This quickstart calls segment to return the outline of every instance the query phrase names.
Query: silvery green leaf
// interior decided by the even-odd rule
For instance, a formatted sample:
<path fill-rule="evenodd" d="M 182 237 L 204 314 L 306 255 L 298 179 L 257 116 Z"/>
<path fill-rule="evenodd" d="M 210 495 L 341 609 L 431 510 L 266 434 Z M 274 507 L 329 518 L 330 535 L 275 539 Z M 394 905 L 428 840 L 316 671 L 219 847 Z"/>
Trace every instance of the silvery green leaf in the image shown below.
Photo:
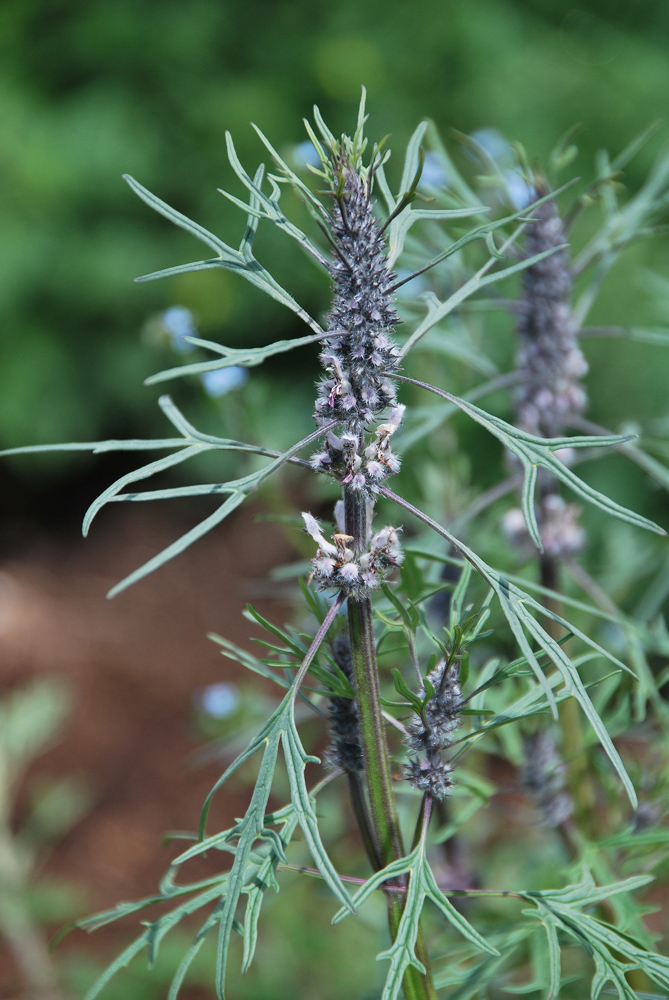
<path fill-rule="evenodd" d="M 425 969 L 415 953 L 420 917 L 426 899 L 430 899 L 442 913 L 453 927 L 478 949 L 491 955 L 498 956 L 499 952 L 475 930 L 472 926 L 452 905 L 445 894 L 439 889 L 426 857 L 425 831 L 414 849 L 405 857 L 392 862 L 369 878 L 361 888 L 354 893 L 351 902 L 357 908 L 389 879 L 407 875 L 408 881 L 401 918 L 391 947 L 379 954 L 376 960 L 390 960 L 390 965 L 381 1000 L 396 1000 L 400 995 L 403 977 L 410 965 L 424 973 Z M 333 923 L 337 923 L 347 915 L 346 910 L 340 909 L 334 917 Z"/>
<path fill-rule="evenodd" d="M 319 222 L 327 221 L 327 213 L 320 201 L 304 183 L 301 179 L 288 165 L 278 153 L 267 138 L 255 124 L 251 123 L 258 136 L 269 152 L 283 175 L 303 201 L 314 218 Z"/>
<path fill-rule="evenodd" d="M 168 993 L 167 1000 L 177 1000 L 178 995 L 184 979 L 191 965 L 204 943 L 209 932 L 215 928 L 218 919 L 216 915 L 210 915 L 200 928 L 185 953 L 172 979 Z"/>
<path fill-rule="evenodd" d="M 60 444 L 23 446 L 0 451 L 0 456 L 46 453 L 51 452 L 65 452 L 88 451 L 95 454 L 119 450 L 156 450 L 181 446 L 186 443 L 180 437 L 179 439 L 133 440 L 122 441 L 112 440 L 97 442 L 87 442 Z"/>
<path fill-rule="evenodd" d="M 325 849 L 321 839 L 313 801 L 307 790 L 304 777 L 305 763 L 312 762 L 320 763 L 319 758 L 307 755 L 302 746 L 295 724 L 292 706 L 282 735 L 283 751 L 291 789 L 291 801 L 310 852 L 315 864 L 330 889 L 349 911 L 354 912 L 354 907 Z"/>
<path fill-rule="evenodd" d="M 440 354 L 459 361 L 486 377 L 492 377 L 498 375 L 498 370 L 493 363 L 473 342 L 465 325 L 457 315 L 451 317 L 450 324 L 444 329 L 433 329 L 432 335 L 421 340 L 415 349 L 428 351 L 433 354 Z M 432 293 L 427 293 L 421 297 L 426 304 L 432 298 Z"/>
<path fill-rule="evenodd" d="M 219 267 L 238 272 L 250 282 L 295 313 L 317 333 L 322 333 L 319 325 L 278 283 L 272 276 L 252 255 L 247 233 L 242 242 L 242 249 L 237 251 L 197 224 L 169 206 L 128 175 L 123 178 L 145 203 L 184 230 L 204 242 L 217 252 L 218 258 L 187 264 L 146 275 L 136 280 L 146 281 L 190 271 Z"/>
<path fill-rule="evenodd" d="M 104 971 L 88 991 L 84 1000 L 94 1000 L 117 972 L 121 969 L 127 967 L 133 958 L 143 950 L 146 945 L 148 937 L 148 930 L 146 930 L 121 953 Z"/>
<path fill-rule="evenodd" d="M 145 385 L 150 385 L 187 375 L 196 375 L 233 366 L 253 367 L 261 364 L 269 357 L 290 351 L 296 348 L 323 340 L 323 335 L 317 334 L 305 337 L 279 341 L 257 348 L 228 348 L 210 341 L 202 340 L 198 338 L 187 338 L 190 343 L 215 352 L 223 356 L 220 360 L 216 360 L 189 364 L 165 370 L 145 379 Z"/>
<path fill-rule="evenodd" d="M 228 877 L 228 888 L 225 896 L 212 915 L 216 914 L 219 927 L 218 936 L 215 981 L 217 997 L 221 1000 L 225 997 L 225 982 L 229 944 L 234 922 L 237 905 L 242 892 L 249 882 L 247 869 L 252 848 L 264 827 L 264 819 L 275 767 L 280 739 L 280 728 L 276 724 L 268 732 L 264 741 L 265 749 L 251 800 L 241 824 L 232 867 Z"/>
<path fill-rule="evenodd" d="M 629 933 L 621 932 L 609 924 L 599 920 L 590 910 L 595 902 L 605 900 L 618 893 L 631 892 L 647 884 L 650 876 L 639 876 L 608 886 L 596 887 L 587 871 L 579 884 L 560 890 L 537 892 L 522 892 L 523 896 L 535 904 L 536 910 L 523 912 L 543 922 L 548 919 L 563 933 L 573 938 L 588 951 L 595 964 L 595 972 L 591 985 L 591 998 L 598 998 L 606 982 L 612 982 L 622 1000 L 637 1000 L 637 995 L 627 982 L 626 973 L 641 968 L 652 981 L 663 988 L 669 988 L 669 958 L 657 954 L 635 940 Z"/>
<path fill-rule="evenodd" d="M 637 342 L 652 344 L 660 346 L 669 346 L 669 329 L 645 329 L 622 327 L 584 327 L 579 332 L 579 337 L 584 339 L 609 337 L 613 338 L 626 339 Z"/>
<path fill-rule="evenodd" d="M 652 521 L 618 504 L 583 481 L 567 466 L 554 456 L 553 452 L 565 448 L 578 448 L 621 445 L 630 440 L 630 435 L 588 436 L 553 438 L 540 438 L 521 430 L 465 400 L 434 386 L 401 376 L 396 376 L 398 380 L 419 386 L 450 401 L 483 426 L 520 460 L 525 474 L 523 493 L 523 511 L 528 529 L 537 547 L 542 548 L 534 513 L 533 500 L 537 467 L 543 467 L 568 486 L 579 496 L 619 519 L 662 535 L 667 533 Z"/>
<path fill-rule="evenodd" d="M 222 647 L 222 655 L 226 656 L 250 670 L 286 689 L 290 688 L 290 683 L 284 677 L 277 674 L 260 660 L 228 640 L 213 633 L 209 633 L 208 637 Z"/>
<path fill-rule="evenodd" d="M 134 482 L 147 478 L 164 471 L 205 451 L 209 450 L 209 446 L 198 443 L 150 463 L 121 477 L 106 489 L 90 506 L 85 515 L 82 528 L 83 535 L 87 536 L 93 519 L 99 510 L 126 486 Z"/>
<path fill-rule="evenodd" d="M 225 884 L 220 882 L 216 886 L 183 903 L 148 925 L 145 931 L 112 962 L 92 986 L 86 995 L 85 1000 L 94 1000 L 117 972 L 128 965 L 132 958 L 146 947 L 149 954 L 150 965 L 155 960 L 160 941 L 165 934 L 184 918 L 221 896 L 225 891 Z M 163 901 L 159 896 L 156 901 Z"/>
<path fill-rule="evenodd" d="M 443 304 L 441 308 L 449 307 L 439 318 L 451 311 L 458 304 L 481 287 L 525 268 L 559 250 L 564 248 L 567 244 L 554 247 L 543 253 L 519 262 L 515 265 L 487 277 L 483 277 L 497 260 L 501 258 L 519 235 L 525 223 L 531 220 L 531 211 L 547 201 L 552 200 L 574 182 L 570 182 L 528 206 L 502 219 L 487 222 L 473 229 L 434 257 L 414 273 L 416 275 L 428 270 L 474 241 L 483 240 L 487 242 L 492 253 L 487 263 L 460 289 Z M 490 241 L 493 232 L 511 223 L 522 220 L 522 224 L 503 244 L 499 251 Z M 405 355 L 413 345 L 429 328 L 423 329 L 427 321 L 412 336 L 402 349 L 401 356 Z M 475 214 L 481 214 L 479 210 Z"/>
<path fill-rule="evenodd" d="M 493 256 L 467 281 L 446 300 L 441 303 L 435 295 L 427 298 L 428 312 L 426 317 L 401 348 L 400 357 L 404 357 L 426 333 L 453 311 L 461 303 L 487 285 L 499 281 L 532 265 L 564 248 L 564 244 L 535 255 L 492 274 L 487 273 L 496 261 L 497 257 Z M 502 250 L 508 249 L 520 234 L 520 227 L 503 245 Z M 468 242 L 475 238 L 484 238 L 482 233 L 479 237 L 472 237 Z M 426 265 L 421 271 L 432 265 Z"/>
<path fill-rule="evenodd" d="M 405 417 L 403 423 L 395 437 L 397 444 L 401 443 L 403 453 L 415 443 L 431 433 L 449 418 L 457 412 L 458 408 L 453 402 L 424 408 L 412 407 Z M 495 377 L 484 383 L 477 386 L 461 397 L 470 402 L 483 398 L 503 389 L 507 389 L 518 383 L 513 372 Z M 417 415 L 419 419 L 418 423 L 414 426 L 413 421 Z"/>
<path fill-rule="evenodd" d="M 220 523 L 242 503 L 247 495 L 243 493 L 232 493 L 217 510 L 158 554 L 149 560 L 110 589 L 107 596 L 111 599 L 123 591 L 159 568 L 167 562 L 182 552 L 192 544 Z"/>
<path fill-rule="evenodd" d="M 379 493 L 413 514 L 443 537 L 468 560 L 494 591 L 516 640 L 543 689 L 548 703 L 556 717 L 555 698 L 551 687 L 525 634 L 525 629 L 547 654 L 562 675 L 565 689 L 573 694 L 588 718 L 610 760 L 618 774 L 633 806 L 638 802 L 635 790 L 608 732 L 590 699 L 576 668 L 556 641 L 549 635 L 529 612 L 527 605 L 556 620 L 568 630 L 580 635 L 592 646 L 617 665 L 623 666 L 616 658 L 570 625 L 567 621 L 544 608 L 518 587 L 513 585 L 447 530 L 414 506 L 384 487 L 380 487 Z"/>
<path fill-rule="evenodd" d="M 111 598 L 155 570 L 180 553 L 221 522 L 243 502 L 248 494 L 256 489 L 261 483 L 294 457 L 296 453 L 329 430 L 327 426 L 313 432 L 272 461 L 262 469 L 243 478 L 219 484 L 205 484 L 197 486 L 119 495 L 117 491 L 127 482 L 150 475 L 149 469 L 156 469 L 160 463 L 154 463 L 124 477 L 107 490 L 91 508 L 93 515 L 105 501 L 114 500 L 141 501 L 195 495 L 208 495 L 229 492 L 229 496 L 219 508 L 184 535 L 136 570 L 111 589 L 107 596 Z M 189 449 L 161 461 L 165 463 L 161 468 L 183 459 L 185 451 L 194 454 L 200 450 L 209 450 L 215 446 L 207 443 L 192 446 L 192 453 Z M 162 397 L 163 408 L 178 427 L 185 419 L 167 397 Z"/>
<path fill-rule="evenodd" d="M 257 940 L 258 928 L 258 922 L 265 892 L 270 886 L 278 892 L 278 885 L 275 874 L 277 865 L 280 859 L 278 851 L 271 851 L 258 869 L 254 877 L 253 883 L 244 890 L 248 898 L 245 910 L 243 930 L 243 950 L 242 973 L 248 971 L 254 957 Z M 283 827 L 280 834 L 280 838 L 283 845 L 288 846 L 298 824 L 297 813 L 292 805 L 281 811 L 283 815 Z"/>
<path fill-rule="evenodd" d="M 298 242 L 305 250 L 319 261 L 322 265 L 327 266 L 327 262 L 313 244 L 301 230 L 287 219 L 279 205 L 281 190 L 279 186 L 269 178 L 273 189 L 272 196 L 266 196 L 261 187 L 262 179 L 262 171 L 258 172 L 253 181 L 242 166 L 235 149 L 232 137 L 229 131 L 225 131 L 228 157 L 233 170 L 252 195 L 252 201 L 250 205 L 246 205 L 233 196 L 219 188 L 219 192 L 249 213 L 255 215 L 259 218 L 267 218 Z"/>

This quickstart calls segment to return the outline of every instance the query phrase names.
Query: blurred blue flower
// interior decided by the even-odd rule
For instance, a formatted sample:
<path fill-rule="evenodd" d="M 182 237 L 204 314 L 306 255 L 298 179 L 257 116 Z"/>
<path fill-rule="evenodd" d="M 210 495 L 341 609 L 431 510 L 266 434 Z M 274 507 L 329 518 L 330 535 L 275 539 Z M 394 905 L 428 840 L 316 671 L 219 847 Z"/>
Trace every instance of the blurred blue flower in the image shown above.
<path fill-rule="evenodd" d="M 188 337 L 197 337 L 198 333 L 193 316 L 190 310 L 182 306 L 173 306 L 166 310 L 160 317 L 160 321 L 163 328 L 169 336 L 173 349 L 180 353 L 190 353 L 196 348 L 183 338 Z"/>
<path fill-rule="evenodd" d="M 316 167 L 320 164 L 320 158 L 318 152 L 313 144 L 309 139 L 295 146 L 293 154 L 296 162 L 300 166 L 306 163 Z"/>
<path fill-rule="evenodd" d="M 533 185 L 523 178 L 521 174 L 514 170 L 507 169 L 504 172 L 508 199 L 513 207 L 518 210 L 524 208 L 531 203 L 536 200 L 536 193 Z"/>
<path fill-rule="evenodd" d="M 470 137 L 490 159 L 502 164 L 514 161 L 513 149 L 509 141 L 499 130 L 492 128 L 484 128 L 472 132 Z M 471 157 L 475 156 L 474 151 L 465 146 L 464 152 Z"/>
<path fill-rule="evenodd" d="M 441 160 L 435 153 L 429 152 L 425 156 L 424 164 L 420 182 L 421 184 L 431 188 L 440 188 L 445 186 L 448 182 L 448 176 Z"/>
<path fill-rule="evenodd" d="M 239 704 L 240 698 L 239 690 L 235 684 L 224 682 L 220 682 L 208 686 L 197 692 L 195 696 L 195 701 L 199 710 L 213 718 L 220 719 L 228 717 L 235 711 Z"/>
<path fill-rule="evenodd" d="M 206 392 L 213 398 L 219 398 L 226 394 L 233 389 L 237 388 L 244 384 L 248 379 L 248 372 L 247 368 L 240 366 L 231 366 L 225 368 L 217 369 L 203 373 L 201 379 Z"/>

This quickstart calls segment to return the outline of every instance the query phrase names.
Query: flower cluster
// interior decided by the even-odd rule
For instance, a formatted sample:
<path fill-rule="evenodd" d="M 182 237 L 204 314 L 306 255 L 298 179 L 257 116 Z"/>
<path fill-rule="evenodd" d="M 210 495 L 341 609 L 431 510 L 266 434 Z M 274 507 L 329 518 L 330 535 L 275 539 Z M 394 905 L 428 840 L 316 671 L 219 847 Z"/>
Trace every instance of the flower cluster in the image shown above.
<path fill-rule="evenodd" d="M 520 345 L 516 361 L 516 370 L 523 376 L 516 398 L 518 424 L 522 429 L 542 437 L 559 437 L 571 419 L 579 415 L 587 406 L 587 396 L 579 380 L 588 372 L 588 365 L 578 345 L 576 331 L 571 312 L 572 278 L 567 250 L 562 248 L 524 270 L 522 299 L 516 304 Z M 534 222 L 527 228 L 526 253 L 532 256 L 566 243 L 564 228 L 554 203 L 551 199 L 532 211 Z M 536 191 L 539 196 L 547 193 L 538 182 Z"/>
<path fill-rule="evenodd" d="M 526 740 L 524 746 L 525 763 L 522 774 L 523 788 L 543 815 L 544 822 L 550 826 L 556 826 L 565 822 L 574 812 L 574 803 L 565 788 L 565 768 L 558 752 L 553 734 L 549 731 L 544 730 L 535 733 Z"/>
<path fill-rule="evenodd" d="M 568 503 L 556 493 L 549 493 L 540 500 L 537 512 L 537 520 L 542 544 L 546 554 L 557 559 L 567 558 L 582 550 L 585 544 L 585 531 L 578 521 L 581 509 L 579 505 Z M 506 513 L 502 521 L 504 532 L 515 547 L 532 551 L 534 547 L 527 529 L 524 516 L 520 508 L 513 508 Z"/>
<path fill-rule="evenodd" d="M 325 374 L 319 383 L 314 418 L 321 427 L 334 419 L 344 425 L 339 433 L 328 431 L 321 450 L 311 457 L 314 470 L 333 476 L 340 484 L 368 497 L 372 496 L 382 479 L 399 469 L 399 460 L 390 449 L 390 438 L 401 422 L 404 407 L 397 405 L 396 388 L 393 378 L 399 367 L 399 351 L 392 339 L 392 330 L 400 321 L 394 305 L 393 287 L 396 277 L 387 265 L 385 240 L 374 217 L 370 195 L 372 170 L 360 172 L 354 165 L 350 151 L 338 147 L 327 170 L 332 183 L 333 205 L 329 220 L 334 259 L 329 268 L 334 284 L 334 301 L 327 319 L 328 334 L 320 358 Z M 392 411 L 387 421 L 378 427 L 371 443 L 366 437 L 369 428 L 389 407 Z"/>
<path fill-rule="evenodd" d="M 310 513 L 302 512 L 305 529 L 318 544 L 316 556 L 312 562 L 312 578 L 324 587 L 331 587 L 343 590 L 348 594 L 360 595 L 379 586 L 390 569 L 403 561 L 397 534 L 398 529 L 390 526 L 385 527 L 370 537 L 366 548 L 362 553 L 356 554 L 351 546 L 353 537 L 340 531 L 333 533 L 331 543 L 323 535 L 317 521 Z"/>
<path fill-rule="evenodd" d="M 349 773 L 355 774 L 364 771 L 364 766 L 359 727 L 358 709 L 354 699 L 336 696 L 329 699 L 328 710 L 328 727 L 330 742 L 324 756 L 326 763 L 333 768 L 340 768 Z M 346 635 L 342 634 L 335 639 L 332 650 L 334 659 L 337 666 L 353 686 L 353 672 L 352 657 L 349 639 Z"/>
<path fill-rule="evenodd" d="M 449 667 L 444 659 L 428 675 L 428 679 L 434 690 L 434 695 L 425 703 L 421 715 L 415 715 L 407 726 L 406 742 L 412 752 L 425 754 L 425 758 L 412 760 L 405 767 L 405 776 L 415 788 L 441 800 L 453 783 L 451 778 L 452 766 L 441 759 L 441 752 L 451 747 L 453 731 L 459 726 L 462 698 L 459 677 L 459 664 L 456 660 Z"/>
<path fill-rule="evenodd" d="M 405 408 L 402 404 L 393 408 L 387 421 L 377 426 L 374 440 L 360 451 L 359 446 L 360 436 L 349 431 L 340 436 L 328 431 L 323 450 L 313 455 L 311 459 L 312 466 L 315 470 L 334 475 L 343 486 L 350 485 L 351 489 L 371 495 L 379 483 L 389 475 L 400 470 L 400 461 L 390 448 L 390 438 L 400 425 Z"/>
<path fill-rule="evenodd" d="M 396 389 L 390 377 L 398 367 L 398 351 L 388 333 L 400 322 L 394 304 L 392 287 L 396 278 L 387 265 L 384 240 L 373 214 L 368 181 L 359 176 L 342 150 L 331 167 L 342 192 L 335 195 L 330 221 L 332 241 L 336 256 L 329 269 L 335 286 L 335 299 L 326 323 L 330 333 L 320 358 L 326 375 L 319 386 L 315 418 L 321 424 L 338 417 L 345 424 L 347 431 L 359 435 L 383 410 L 396 403 Z"/>

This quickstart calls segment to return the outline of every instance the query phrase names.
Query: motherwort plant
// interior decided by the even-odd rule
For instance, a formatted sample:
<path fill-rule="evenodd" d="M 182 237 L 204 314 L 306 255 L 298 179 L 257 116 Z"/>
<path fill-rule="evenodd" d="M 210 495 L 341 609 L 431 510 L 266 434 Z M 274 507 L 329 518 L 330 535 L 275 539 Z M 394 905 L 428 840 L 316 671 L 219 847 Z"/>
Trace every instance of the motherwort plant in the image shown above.
<path fill-rule="evenodd" d="M 389 962 L 382 998 L 434 998 L 438 989 L 455 986 L 458 997 L 479 995 L 479 987 L 500 974 L 515 983 L 516 960 L 539 925 L 545 928 L 551 962 L 537 961 L 538 988 L 557 998 L 562 986 L 560 951 L 574 941 L 594 958 L 593 997 L 609 982 L 624 999 L 634 997 L 627 973 L 643 967 L 653 982 L 669 988 L 669 961 L 592 911 L 598 901 L 621 893 L 626 898 L 651 878 L 644 873 L 601 887 L 584 871 L 575 884 L 553 890 L 467 888 L 458 895 L 517 899 L 529 906 L 499 929 L 485 911 L 464 915 L 450 900 L 456 891 L 439 881 L 429 855 L 436 804 L 458 786 L 459 758 L 494 730 L 549 711 L 570 698 L 578 705 L 633 805 L 636 791 L 578 668 L 596 656 L 625 667 L 611 652 L 493 568 L 448 529 L 389 488 L 401 465 L 392 445 L 406 411 L 399 397 L 406 383 L 436 394 L 486 428 L 517 458 L 524 472 L 523 512 L 531 539 L 542 544 L 534 500 L 538 472 L 544 469 L 584 500 L 633 525 L 662 533 L 662 529 L 584 484 L 554 453 L 563 450 L 620 445 L 626 436 L 545 437 L 542 427 L 515 427 L 461 397 L 405 374 L 411 351 L 424 335 L 479 289 L 564 252 L 559 240 L 522 260 L 508 258 L 523 230 L 552 210 L 552 192 L 503 219 L 487 221 L 482 203 L 415 209 L 423 161 L 421 125 L 409 143 L 398 194 L 392 194 L 384 169 L 389 154 L 380 144 L 368 150 L 363 99 L 354 136 L 334 137 L 315 108 L 316 128 L 306 127 L 319 158 L 317 195 L 259 132 L 277 173 L 246 173 L 228 136 L 229 159 L 249 199 L 225 195 L 246 213 L 246 230 L 236 250 L 129 179 L 130 186 L 147 204 L 213 249 L 214 257 L 149 275 L 144 280 L 217 267 L 232 270 L 293 311 L 310 328 L 306 337 L 236 350 L 192 337 L 189 342 L 217 356 L 158 374 L 149 383 L 235 366 L 255 366 L 271 355 L 319 342 L 321 367 L 314 412 L 316 428 L 284 453 L 198 432 L 166 396 L 159 403 L 179 436 L 157 441 L 106 442 L 66 446 L 93 451 L 166 449 L 168 455 L 121 478 L 96 500 L 85 517 L 84 531 L 104 503 L 209 495 L 225 497 L 216 511 L 113 589 L 114 595 L 149 574 L 221 522 L 270 476 L 289 462 L 329 478 L 339 496 L 329 526 L 304 511 L 303 524 L 315 545 L 305 597 L 318 623 L 310 636 L 254 618 L 271 633 L 270 656 L 261 660 L 219 638 L 224 653 L 276 683 L 285 693 L 273 713 L 216 783 L 205 803 L 195 844 L 174 859 L 157 895 L 78 922 L 89 930 L 158 902 L 167 905 L 91 989 L 92 999 L 118 969 L 145 947 L 152 962 L 162 937 L 185 916 L 209 909 L 174 978 L 169 997 L 175 997 L 193 959 L 209 933 L 217 930 L 216 992 L 223 998 L 232 931 L 243 937 L 243 970 L 253 961 L 263 900 L 287 862 L 299 826 L 317 874 L 340 905 L 334 923 L 353 914 L 377 889 L 386 900 L 390 944 L 379 956 Z M 425 318 L 409 334 L 399 337 L 395 292 L 413 276 L 394 271 L 410 228 L 423 221 L 456 228 L 466 216 L 480 217 L 475 228 L 458 236 L 443 230 L 443 248 L 419 270 L 425 271 L 478 240 L 489 250 L 483 264 L 444 301 L 430 297 Z M 329 273 L 333 288 L 332 305 L 323 325 L 309 315 L 254 257 L 253 242 L 259 223 L 267 219 L 280 228 Z M 322 841 L 315 796 L 344 774 L 371 872 L 365 879 L 337 871 Z M 206 451 L 241 451 L 270 459 L 261 468 L 236 480 L 139 492 L 135 483 Z M 424 608 L 435 587 L 415 569 L 424 557 L 399 519 L 409 516 L 450 545 L 448 560 L 457 569 L 446 628 L 434 632 Z M 261 760 L 246 814 L 229 829 L 206 834 L 210 799 L 236 770 L 256 754 Z M 496 602 L 521 652 L 513 662 L 487 661 L 475 676 L 468 661 Z M 329 773 L 308 788 L 305 765 L 320 763 L 302 745 L 294 714 L 298 698 L 327 721 Z M 323 249 L 284 215 L 279 199 L 286 184 L 296 192 L 327 241 Z M 188 861 L 215 850 L 231 855 L 231 865 L 202 881 L 182 882 L 180 876 Z M 267 811 L 280 747 L 290 783 L 290 802 Z M 392 691 L 378 661 L 389 634 L 398 638 Z M 511 691 L 503 711 L 490 714 L 483 704 L 488 690 Z M 562 646 L 569 635 L 587 649 L 573 660 Z M 397 793 L 409 802 L 399 822 Z M 523 692 L 504 685 L 520 678 Z"/>

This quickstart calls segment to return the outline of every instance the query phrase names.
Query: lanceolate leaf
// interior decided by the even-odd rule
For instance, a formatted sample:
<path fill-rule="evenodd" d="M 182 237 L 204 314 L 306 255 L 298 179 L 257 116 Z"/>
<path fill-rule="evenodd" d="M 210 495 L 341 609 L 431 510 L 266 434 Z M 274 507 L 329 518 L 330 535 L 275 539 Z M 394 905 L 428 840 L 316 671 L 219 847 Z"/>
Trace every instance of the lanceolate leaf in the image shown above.
<path fill-rule="evenodd" d="M 357 908 L 376 890 L 388 880 L 404 875 L 408 876 L 404 907 L 396 935 L 391 947 L 377 956 L 377 960 L 390 960 L 390 965 L 381 1000 L 396 1000 L 400 995 L 403 977 L 410 965 L 424 973 L 425 969 L 415 953 L 419 923 L 425 900 L 430 899 L 458 932 L 479 949 L 495 957 L 500 953 L 482 937 L 452 905 L 445 894 L 439 889 L 426 857 L 425 829 L 415 848 L 405 857 L 393 862 L 372 876 L 353 896 L 351 902 Z M 338 922 L 347 915 L 346 909 L 340 909 L 332 922 Z"/>
<path fill-rule="evenodd" d="M 125 179 L 134 192 L 148 205 L 181 228 L 187 231 L 216 251 L 218 257 L 166 269 L 143 276 L 137 281 L 146 281 L 192 271 L 209 269 L 218 267 L 238 272 L 250 282 L 295 313 L 317 333 L 322 333 L 320 326 L 292 297 L 253 256 L 250 247 L 257 220 L 247 226 L 247 230 L 239 250 L 234 249 L 205 229 L 172 208 L 150 192 L 130 176 L 125 174 Z"/>
<path fill-rule="evenodd" d="M 436 296 L 431 294 L 425 297 L 428 308 L 427 316 L 404 344 L 400 353 L 401 358 L 407 355 L 426 333 L 453 311 L 461 303 L 486 286 L 527 268 L 563 248 L 559 246 L 490 274 L 488 272 L 498 259 L 498 255 L 493 256 L 467 281 L 444 302 L 440 302 Z M 509 247 L 519 234 L 519 230 L 503 244 L 503 250 Z M 465 238 L 465 242 L 471 242 Z"/>
<path fill-rule="evenodd" d="M 242 895 L 248 896 L 242 933 L 244 937 L 244 972 L 248 968 L 254 953 L 259 913 L 266 887 L 276 886 L 275 871 L 297 826 L 301 827 L 318 871 L 345 909 L 353 912 L 353 905 L 322 844 L 315 809 L 314 795 L 307 791 L 304 776 L 306 763 L 319 760 L 305 753 L 298 735 L 294 717 L 294 704 L 301 684 L 343 602 L 340 596 L 331 606 L 307 652 L 290 690 L 257 735 L 219 779 L 205 801 L 202 816 L 199 842 L 190 847 L 175 859 L 161 885 L 161 894 L 134 903 L 122 904 L 114 909 L 77 923 L 82 928 L 93 929 L 150 905 L 186 896 L 191 897 L 149 925 L 146 930 L 102 975 L 91 990 L 88 1000 L 93 1000 L 113 975 L 146 946 L 150 962 L 154 962 L 162 937 L 185 916 L 213 901 L 219 901 L 198 932 L 175 974 L 169 996 L 174 1000 L 189 967 L 208 933 L 218 926 L 216 985 L 217 995 L 223 999 L 230 937 L 233 929 L 240 928 L 236 913 Z M 222 783 L 258 751 L 262 751 L 262 759 L 251 799 L 244 817 L 232 828 L 204 839 L 204 827 L 211 799 Z M 212 850 L 221 850 L 234 855 L 231 870 L 199 883 L 179 885 L 174 878 L 188 861 Z M 291 804 L 269 816 L 266 811 L 279 749 L 282 744 L 291 787 Z M 269 853 L 259 854 L 259 845 L 270 844 Z"/>
<path fill-rule="evenodd" d="M 241 479 L 219 484 L 206 484 L 199 486 L 153 491 L 147 493 L 121 494 L 114 492 L 115 488 L 121 488 L 124 482 L 120 480 L 106 491 L 92 509 L 91 517 L 107 499 L 138 501 L 195 495 L 230 494 L 219 508 L 184 535 L 112 588 L 107 596 L 111 598 L 152 572 L 180 553 L 221 522 L 239 506 L 251 492 L 255 491 L 261 483 L 310 443 L 326 432 L 328 428 L 321 428 L 293 446 L 262 469 Z M 156 463 L 139 471 L 144 475 L 151 475 Z"/>
<path fill-rule="evenodd" d="M 253 367 L 262 364 L 268 357 L 323 340 L 323 334 L 315 334 L 306 337 L 279 341 L 272 344 L 256 348 L 244 348 L 240 349 L 228 348 L 213 342 L 191 337 L 187 338 L 190 343 L 222 355 L 221 360 L 216 360 L 189 364 L 165 370 L 147 378 L 145 384 L 150 385 L 187 375 L 196 375 L 233 366 Z"/>
<path fill-rule="evenodd" d="M 449 400 L 500 440 L 504 446 L 520 460 L 525 473 L 523 492 L 523 511 L 528 529 L 537 547 L 542 548 L 534 510 L 533 496 L 536 483 L 536 471 L 538 467 L 543 467 L 568 486 L 579 496 L 622 520 L 662 535 L 667 533 L 652 521 L 620 505 L 584 482 L 553 454 L 557 450 L 567 448 L 582 448 L 623 444 L 631 439 L 631 435 L 596 436 L 543 439 L 521 430 L 465 400 L 437 387 L 402 376 L 395 376 L 401 381 L 418 386 Z"/>
<path fill-rule="evenodd" d="M 226 141 L 229 160 L 236 174 L 249 191 L 251 195 L 251 205 L 246 205 L 233 196 L 220 189 L 220 193 L 249 213 L 261 218 L 267 218 L 293 238 L 310 254 L 315 257 L 322 265 L 328 264 L 318 250 L 302 231 L 287 219 L 279 205 L 281 190 L 277 183 L 270 176 L 269 180 L 273 190 L 271 196 L 267 196 L 262 190 L 262 171 L 258 172 L 253 181 L 241 165 L 235 149 L 231 134 L 226 131 Z"/>
<path fill-rule="evenodd" d="M 520 648 L 543 688 L 547 700 L 556 716 L 555 699 L 550 685 L 525 634 L 526 630 L 547 654 L 561 674 L 565 688 L 576 698 L 595 731 L 600 742 L 621 779 L 632 805 L 636 807 L 638 799 L 630 779 L 604 724 L 593 705 L 577 670 L 556 641 L 549 635 L 529 612 L 528 607 L 532 607 L 561 624 L 618 666 L 623 667 L 622 663 L 559 616 L 541 606 L 518 587 L 511 584 L 458 539 L 427 515 L 386 488 L 382 486 L 378 492 L 413 514 L 443 537 L 468 560 L 494 591 Z"/>
<path fill-rule="evenodd" d="M 574 182 L 570 182 L 561 188 L 539 199 L 531 205 L 504 218 L 484 223 L 468 232 L 430 260 L 418 273 L 429 269 L 460 250 L 470 243 L 481 239 L 485 240 L 491 252 L 491 258 L 477 274 L 475 278 L 480 279 L 480 284 L 487 284 L 515 271 L 526 267 L 561 248 L 557 247 L 553 248 L 546 254 L 537 255 L 494 275 L 484 278 L 483 276 L 497 258 L 503 257 L 503 253 L 496 250 L 491 236 L 494 232 L 513 222 L 528 221 L 532 219 L 532 211 L 547 201 L 552 200 Z M 477 207 L 476 211 L 468 214 L 481 214 L 482 209 Z M 410 340 L 412 346 L 417 338 L 415 333 Z M 402 353 L 406 353 L 409 348 L 407 343 Z M 504 249 L 508 248 L 511 241 L 507 240 Z"/>
<path fill-rule="evenodd" d="M 597 1000 L 606 984 L 612 983 L 620 1000 L 638 1000 L 638 995 L 627 982 L 627 973 L 640 969 L 658 986 L 669 990 L 669 958 L 659 955 L 636 942 L 631 936 L 598 919 L 591 911 L 594 904 L 618 893 L 629 893 L 648 884 L 652 876 L 637 876 L 613 885 L 597 887 L 588 875 L 579 884 L 562 890 L 520 893 L 537 908 L 524 913 L 542 922 L 549 936 L 550 952 L 555 953 L 558 931 L 574 939 L 588 951 L 595 965 L 590 997 Z M 559 985 L 559 974 L 552 976 L 553 988 Z"/>

